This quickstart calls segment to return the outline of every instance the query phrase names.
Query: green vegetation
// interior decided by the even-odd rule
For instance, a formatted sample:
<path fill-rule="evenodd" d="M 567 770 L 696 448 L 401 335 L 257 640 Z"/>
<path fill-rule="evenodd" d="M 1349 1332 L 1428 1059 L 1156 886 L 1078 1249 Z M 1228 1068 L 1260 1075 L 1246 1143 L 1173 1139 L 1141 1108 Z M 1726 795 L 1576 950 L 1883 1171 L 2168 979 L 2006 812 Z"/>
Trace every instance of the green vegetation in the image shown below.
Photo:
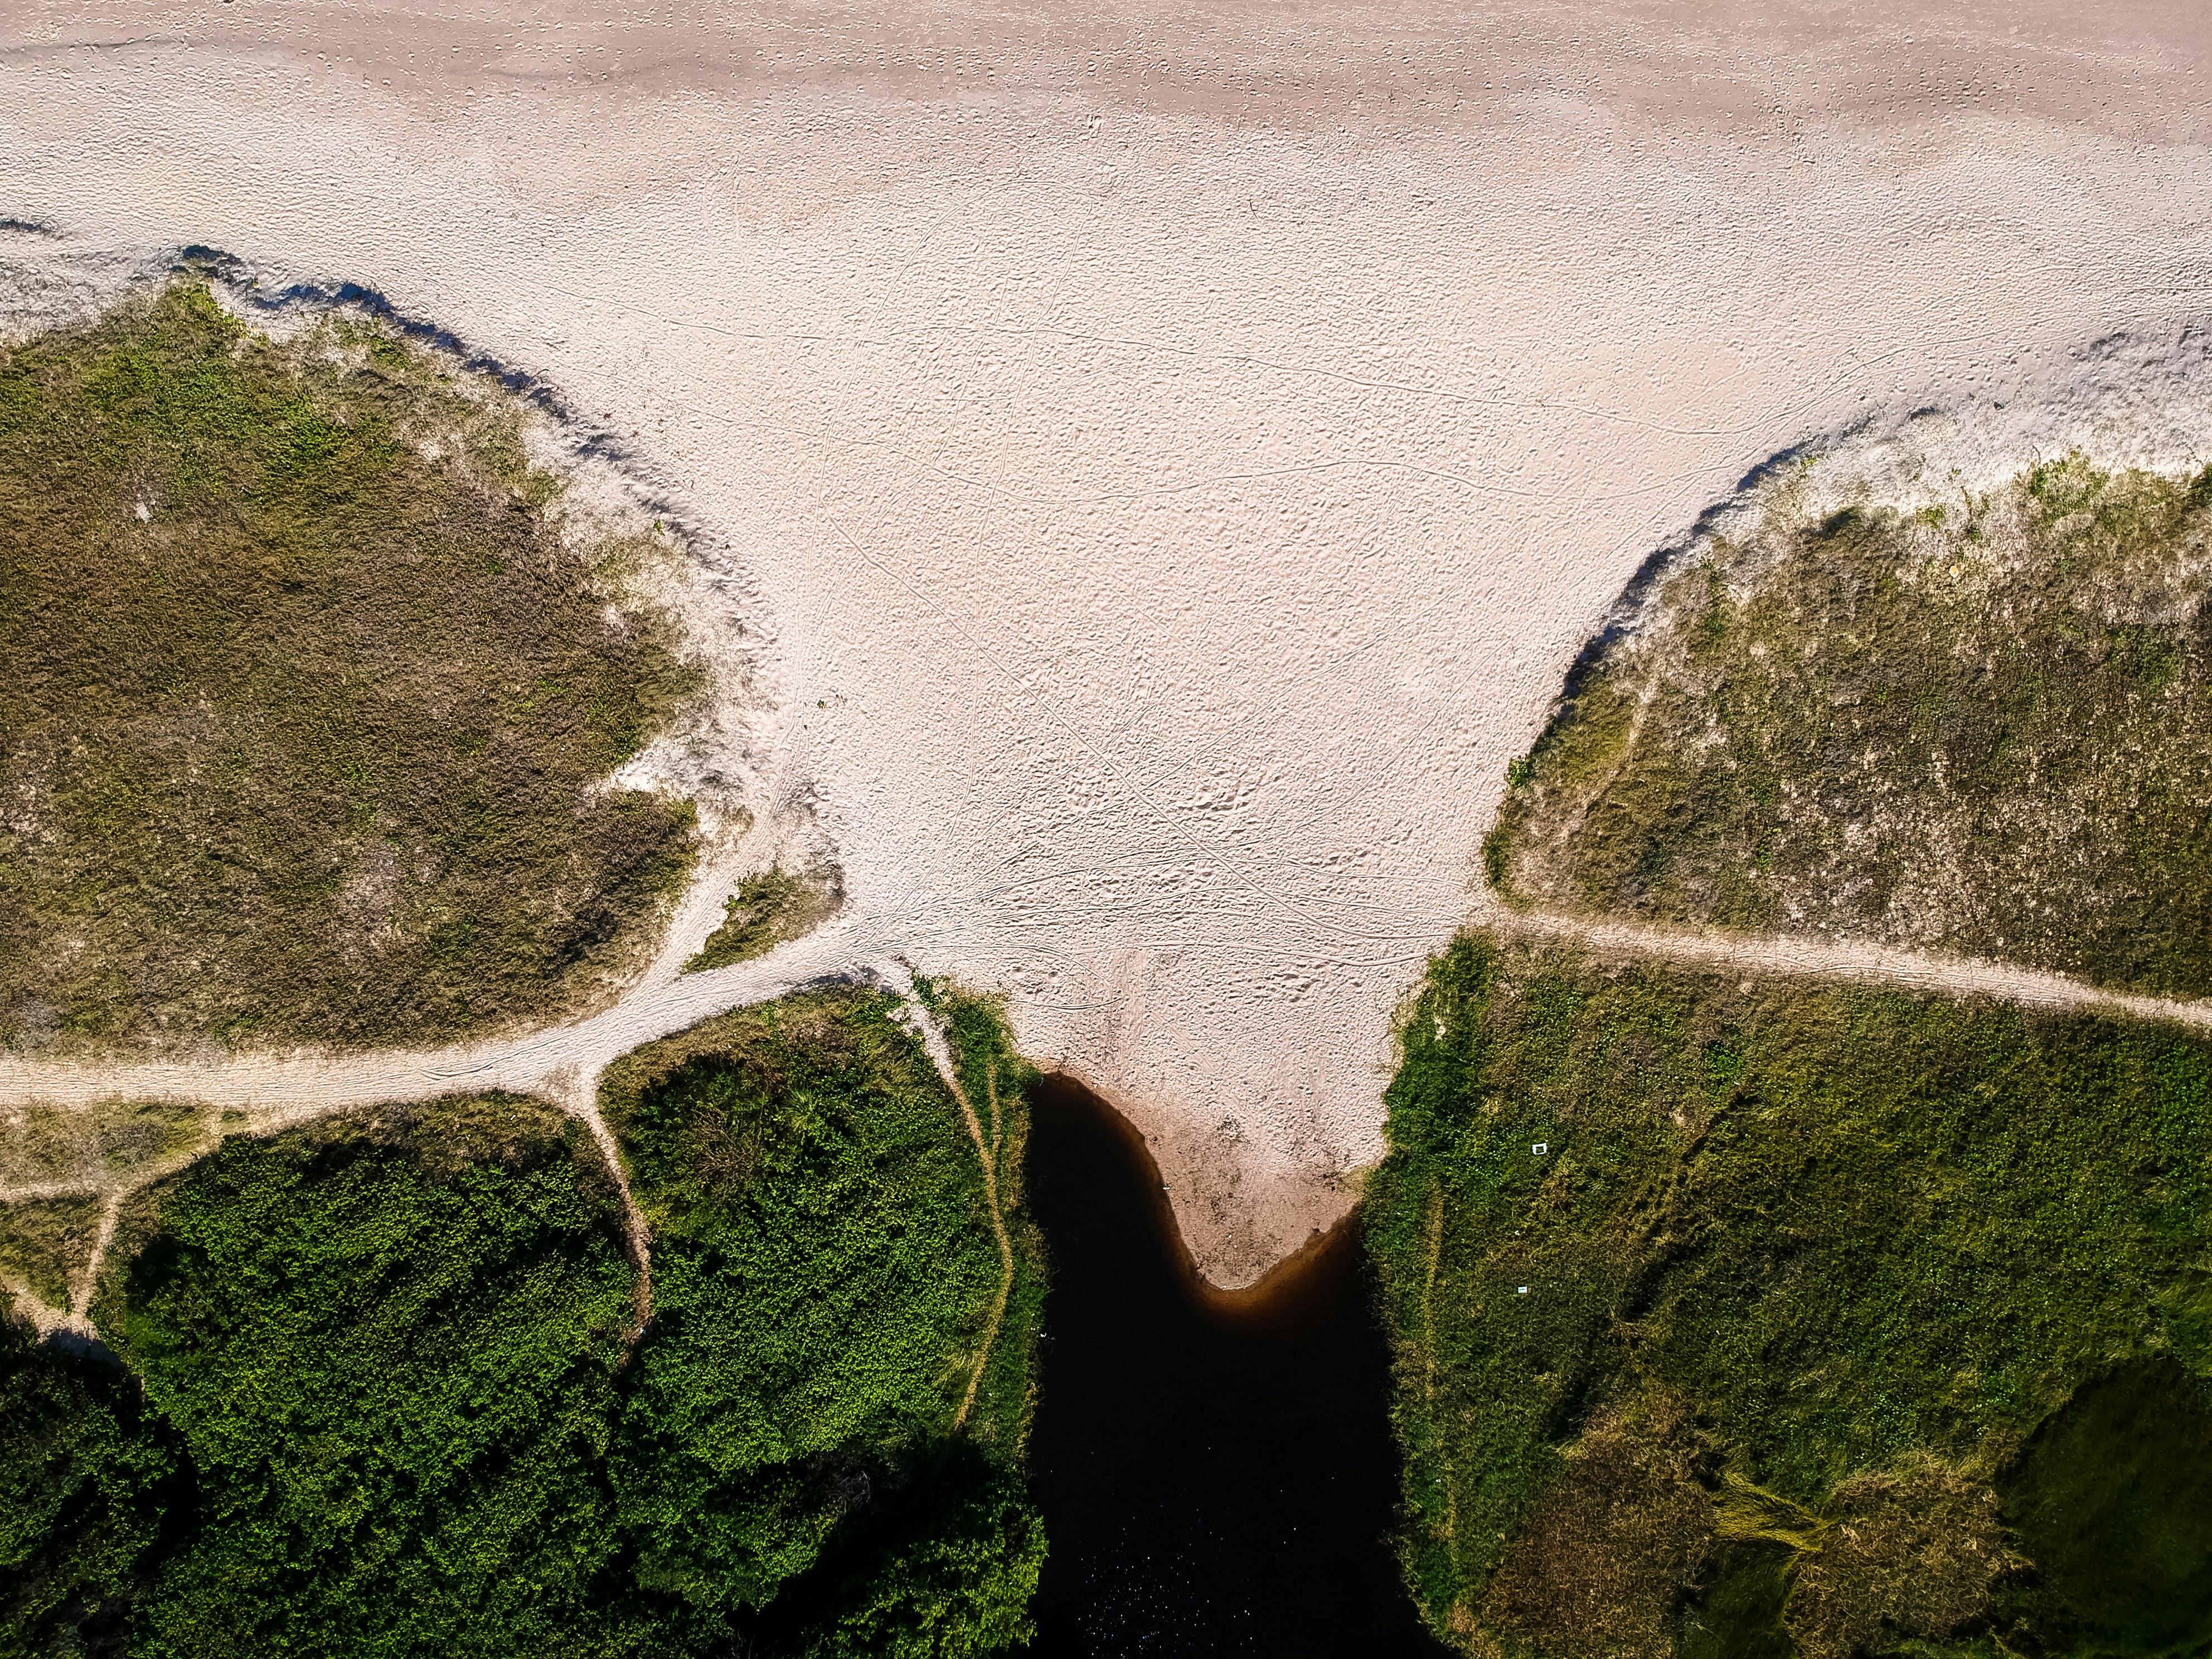
<path fill-rule="evenodd" d="M 968 1129 L 982 1143 L 987 1194 L 994 1199 L 1001 1223 L 1001 1290 L 995 1313 L 999 1328 L 981 1368 L 971 1375 L 965 1419 L 969 1434 L 1000 1449 L 1003 1461 L 1018 1455 L 1034 1406 L 1032 1376 L 1047 1286 L 1043 1237 L 1025 1211 L 1024 1177 L 1029 1121 L 1025 1092 L 1038 1073 L 1015 1049 L 1001 998 L 978 996 L 951 983 L 915 976 L 916 994 L 945 1033 Z"/>
<path fill-rule="evenodd" d="M 181 281 L 86 328 L 0 351 L 0 1042 L 21 1048 L 427 1041 L 569 1012 L 597 998 L 639 957 L 692 857 L 689 806 L 602 781 L 670 716 L 691 684 L 659 623 L 616 607 L 641 544 L 571 547 L 555 480 L 526 466 L 515 416 L 488 392 L 451 379 L 398 337 L 366 324 L 333 319 L 283 345 L 233 321 L 199 282 Z"/>
<path fill-rule="evenodd" d="M 1596 647 L 1529 757 L 1515 763 L 1501 819 L 1485 848 L 1489 878 L 1511 902 L 1745 929 L 1813 932 L 1994 957 L 2147 993 L 2212 992 L 2212 469 L 2191 480 L 2100 471 L 2077 458 L 2033 467 L 2004 488 L 1914 515 L 1867 507 L 1814 520 L 1786 489 L 1742 542 L 1721 541 L 1664 581 L 1640 629 Z"/>
<path fill-rule="evenodd" d="M 2045 1588 L 2023 1595 L 2043 1626 L 2081 1647 L 2121 1652 L 2186 1650 L 2212 1628 L 2212 1417 L 2199 1376 L 2173 1364 L 2152 1364 L 2121 1372 L 2085 1390 L 2040 1432 L 2022 1461 L 2011 1504 L 2025 1550 L 2045 1568 Z"/>
<path fill-rule="evenodd" d="M 71 1307 L 73 1284 L 88 1265 L 99 1228 L 104 1202 L 96 1195 L 80 1194 L 21 1200 L 0 1206 L 0 1291 L 26 1291 L 52 1309 L 65 1310 Z"/>
<path fill-rule="evenodd" d="M 779 866 L 744 878 L 737 892 L 725 902 L 725 920 L 685 965 L 685 971 L 697 971 L 731 965 L 764 955 L 776 945 L 804 936 L 833 915 L 842 902 L 842 880 L 834 870 L 811 871 L 795 875 L 784 872 Z"/>
<path fill-rule="evenodd" d="M 41 1659 L 54 1654 L 116 1652 L 135 1591 L 143 1586 L 140 1564 L 152 1553 L 172 1510 L 190 1508 L 189 1480 L 181 1478 L 174 1437 L 146 1414 L 135 1382 L 112 1365 L 38 1341 L 30 1326 L 12 1316 L 0 1314 L 0 1659 Z"/>
<path fill-rule="evenodd" d="M 1407 1577 L 1433 1626 L 1474 1653 L 1831 1659 L 1909 1651 L 1923 1658 L 2198 1654 L 2212 1630 L 2212 1045 L 2164 1028 L 1787 981 L 1745 982 L 1474 937 L 1454 944 L 1406 1015 L 1401 1067 L 1388 1094 L 1389 1154 L 1366 1190 L 1365 1227 L 1395 1352 L 1396 1423 L 1405 1456 Z"/>
<path fill-rule="evenodd" d="M 887 994 L 854 989 L 804 994 L 723 1016 L 625 1058 L 606 1073 L 601 1103 L 653 1236 L 654 1322 L 635 1364 L 615 1455 L 623 1521 L 639 1540 L 639 1581 L 721 1615 L 766 1606 L 805 1573 L 770 1627 L 811 1651 L 830 1639 L 808 1620 L 859 1620 L 876 1651 L 893 1651 L 892 1627 L 937 1629 L 944 1642 L 913 1651 L 983 1652 L 1018 1634 L 1042 1553 L 1042 1538 L 1011 1478 L 1021 1454 L 1042 1280 L 1030 1232 L 1021 1228 L 1023 1296 L 1002 1319 L 1005 1279 L 984 1164 L 955 1101 Z M 970 1036 L 960 1051 L 1006 1079 L 1000 1143 L 1019 1152 L 1021 1068 L 987 1004 L 947 997 Z M 1020 1545 L 988 1575 L 951 1571 L 977 1530 Z M 921 1566 L 939 1544 L 955 1553 L 933 1580 Z M 955 1627 L 975 1634 L 969 1645 L 949 1645 Z"/>
<path fill-rule="evenodd" d="M 848 988 L 739 1012 L 641 1050 L 611 1068 L 602 1097 L 653 1232 L 653 1316 L 641 1333 L 617 1187 L 582 1125 L 533 1100 L 467 1097 L 325 1121 L 260 1139 L 238 1136 L 126 1204 L 91 1313 L 127 1371 L 40 1346 L 11 1325 L 0 1351 L 0 1654 L 95 1651 L 155 1656 L 708 1656 L 738 1650 L 807 1659 L 957 1659 L 1019 1644 L 1045 1543 L 1019 1477 L 1042 1275 L 1014 1181 L 994 1188 L 963 1114 L 889 995 Z M 931 988 L 989 1116 L 985 1143 L 1018 1169 L 1027 1078 L 990 1003 Z M 1021 1247 L 1010 1295 L 1000 1224 Z"/>
<path fill-rule="evenodd" d="M 1686 1659 L 1856 1654 L 2184 1655 L 2212 1644 L 2212 1261 L 2204 1193 L 2212 1050 L 2166 1031 L 1803 986 L 1735 986 L 1655 968 L 1613 969 L 1470 939 L 1438 963 L 1410 1024 L 1370 1222 L 1400 1349 L 1400 1428 L 1408 1452 L 1409 1566 L 1429 1616 L 1465 1644 L 1566 1653 L 1678 1650 Z M 1811 513 L 1802 482 L 1778 486 L 1760 525 L 1665 575 L 1636 629 L 1594 647 L 1534 750 L 1515 764 L 1485 866 L 1512 904 L 1956 950 L 2157 994 L 2212 992 L 2212 469 L 2191 480 L 2100 471 L 2076 456 L 1915 515 L 1871 507 Z"/>
<path fill-rule="evenodd" d="M 91 1186 L 177 1158 L 198 1147 L 208 1135 L 204 1109 L 191 1103 L 114 1098 L 75 1108 L 34 1104 L 0 1109 L 0 1186 L 11 1187 L 78 1182 Z"/>
<path fill-rule="evenodd" d="M 533 1102 L 496 1097 L 453 1100 L 296 1130 L 265 1141 L 235 1137 L 185 1175 L 145 1194 L 123 1227 L 140 1245 L 122 1269 L 106 1273 L 93 1316 L 187 1449 L 198 1487 L 198 1523 L 161 1561 L 135 1609 L 128 1650 L 141 1659 L 295 1651 L 324 1655 L 627 1651 L 636 1646 L 620 1599 L 605 1594 L 621 1544 L 600 1462 L 632 1282 L 614 1185 L 581 1126 Z"/>
<path fill-rule="evenodd" d="M 940 1656 L 993 1655 L 1022 1645 L 1035 1634 L 1027 1608 L 1036 1589 L 1047 1546 L 1042 1522 L 1012 1469 L 990 1467 L 980 1455 L 960 1449 L 937 1467 L 895 1524 L 874 1526 L 866 1546 L 849 1552 L 854 1563 L 830 1583 L 823 1608 L 806 1620 L 799 1640 L 785 1650 L 811 1659 L 940 1659 Z"/>

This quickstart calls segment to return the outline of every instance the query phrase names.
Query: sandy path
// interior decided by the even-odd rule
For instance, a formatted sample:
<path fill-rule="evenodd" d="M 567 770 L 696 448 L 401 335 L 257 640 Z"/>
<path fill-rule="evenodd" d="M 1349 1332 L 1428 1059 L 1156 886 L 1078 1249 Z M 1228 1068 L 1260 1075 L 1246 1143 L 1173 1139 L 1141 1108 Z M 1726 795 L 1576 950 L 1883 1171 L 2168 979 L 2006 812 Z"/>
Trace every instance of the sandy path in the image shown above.
<path fill-rule="evenodd" d="M 640 1330 L 651 1310 L 649 1231 L 630 1192 L 612 1134 L 596 1109 L 598 1080 L 605 1066 L 624 1053 L 729 1009 L 769 1000 L 823 979 L 862 980 L 910 989 L 909 970 L 872 945 L 869 921 L 849 914 L 753 963 L 684 975 L 676 969 L 697 940 L 672 940 L 651 975 L 612 1007 L 591 1019 L 504 1041 L 429 1049 L 352 1053 L 248 1053 L 209 1063 L 81 1063 L 0 1055 L 0 1100 L 78 1107 L 117 1098 L 183 1100 L 244 1117 L 232 1127 L 264 1134 L 331 1114 L 456 1093 L 498 1091 L 538 1095 L 584 1121 L 614 1173 L 623 1209 L 629 1251 L 640 1274 L 633 1323 Z M 0 1187 L 0 1201 L 100 1193 L 108 1199 L 91 1262 L 77 1277 L 72 1308 L 55 1310 L 23 1297 L 26 1310 L 42 1328 L 65 1326 L 91 1334 L 83 1315 L 124 1196 L 182 1166 L 207 1149 L 204 1146 L 112 1179 Z"/>
<path fill-rule="evenodd" d="M 415 1050 L 248 1052 L 212 1062 L 85 1063 L 0 1055 L 0 1098 L 74 1105 L 113 1098 L 176 1098 L 246 1113 L 256 1128 L 279 1127 L 299 1117 L 453 1093 L 501 1090 L 539 1094 L 574 1111 L 590 1099 L 605 1065 L 624 1053 L 731 1008 L 773 999 L 810 982 L 832 978 L 870 978 L 896 984 L 905 979 L 893 958 L 875 947 L 867 919 L 848 915 L 756 961 L 708 972 L 650 980 L 590 1020 L 497 1042 Z"/>
<path fill-rule="evenodd" d="M 611 1135 L 595 1108 L 598 1078 L 607 1064 L 637 1047 L 725 1012 L 830 979 L 871 981 L 912 997 L 912 973 L 903 960 L 869 945 L 881 923 L 848 915 L 756 962 L 693 975 L 661 972 L 595 1018 L 501 1042 L 425 1050 L 346 1054 L 311 1051 L 244 1054 L 210 1064 L 95 1065 L 0 1056 L 0 1099 L 82 1106 L 114 1098 L 169 1098 L 245 1114 L 246 1127 L 262 1133 L 332 1113 L 457 1092 L 499 1090 L 541 1095 L 586 1121 L 620 1182 L 634 1255 L 641 1267 L 648 1261 L 647 1231 L 629 1193 Z M 2116 993 L 2060 975 L 1978 959 L 1797 935 L 1751 935 L 1670 928 L 1510 908 L 1486 892 L 1468 925 L 1628 957 L 1655 957 L 1709 970 L 1833 983 L 1893 987 L 1924 995 L 1998 1001 L 2040 1011 L 2087 1011 L 2212 1030 L 2212 1003 Z M 1005 1275 L 991 1325 L 994 1336 L 1012 1284 L 1012 1255 L 998 1202 L 994 1146 L 957 1078 L 943 1034 L 908 1001 L 908 1016 L 957 1103 L 980 1162 Z M 188 1163 L 204 1146 L 111 1182 L 76 1179 L 0 1188 L 0 1202 L 100 1193 L 112 1199 Z M 649 1309 L 649 1290 L 641 1285 L 641 1318 Z"/>
<path fill-rule="evenodd" d="M 1001 1328 L 1015 1274 L 1013 1254 L 998 1194 L 997 1162 L 994 1143 L 985 1138 L 980 1119 L 956 1077 L 948 1070 L 946 1075 L 979 1158 L 994 1235 L 1001 1261 L 1001 1277 L 979 1353 L 953 1424 L 957 1431 L 969 1414 Z"/>
<path fill-rule="evenodd" d="M 965 1421 L 997 1336 L 1012 1287 L 1015 1264 L 998 1196 L 994 1146 L 957 1078 L 945 1036 L 912 1000 L 912 972 L 903 960 L 869 946 L 881 923 L 849 914 L 756 962 L 693 975 L 672 972 L 690 946 L 665 950 L 654 974 L 614 1007 L 587 1021 L 497 1043 L 376 1054 L 247 1054 L 212 1064 L 89 1065 L 0 1056 L 0 1099 L 81 1106 L 113 1098 L 174 1098 L 245 1115 L 243 1127 L 262 1133 L 340 1111 L 463 1091 L 503 1090 L 548 1097 L 586 1122 L 618 1183 L 632 1259 L 640 1273 L 632 1329 L 641 1329 L 651 1311 L 650 1237 L 596 1102 L 599 1074 L 623 1053 L 732 1008 L 772 999 L 824 979 L 870 980 L 908 996 L 906 1015 L 954 1096 L 980 1162 L 1002 1274 L 981 1349 L 955 1421 Z M 2212 1031 L 2212 1003 L 2113 993 L 2065 977 L 1991 962 L 1810 937 L 1683 930 L 1509 908 L 1485 892 L 1468 925 L 1627 957 L 1650 957 L 1731 974 L 1900 988 L 1927 996 L 1985 999 L 2045 1012 L 2081 1011 L 2167 1022 Z M 40 1326 L 94 1334 L 85 1310 L 128 1192 L 181 1168 L 207 1149 L 204 1146 L 110 1181 L 76 1180 L 0 1187 L 0 1203 L 98 1194 L 106 1200 L 90 1263 L 76 1276 L 70 1308 L 52 1309 L 22 1293 L 21 1307 Z"/>
<path fill-rule="evenodd" d="M 2086 1012 L 2174 1023 L 2195 1030 L 2212 1030 L 2212 1002 L 2123 994 L 2058 975 L 1980 959 L 1901 950 L 1865 943 L 1794 935 L 1740 935 L 1720 932 L 1681 930 L 1512 909 L 1487 898 L 1471 924 L 1511 936 L 1579 945 L 1607 956 L 1655 957 L 1696 968 L 1763 977 L 1786 977 L 1829 983 L 1897 988 L 1923 995 L 1964 1000 L 1979 998 L 2042 1012 Z"/>
<path fill-rule="evenodd" d="M 465 1091 L 504 1090 L 539 1095 L 584 1116 L 604 1066 L 633 1048 L 733 1008 L 767 1000 L 825 979 L 864 980 L 905 990 L 911 976 L 897 957 L 854 946 L 871 931 L 865 921 L 847 920 L 753 963 L 642 988 L 592 1020 L 493 1044 L 387 1053 L 244 1054 L 211 1064 L 94 1065 L 0 1056 L 0 1098 L 68 1106 L 113 1099 L 172 1098 L 243 1113 L 257 1133 L 335 1112 Z M 1797 935 L 1758 935 L 1675 929 L 1510 908 L 1486 896 L 1467 925 L 1630 957 L 1656 957 L 1703 969 L 1836 983 L 1895 987 L 1928 996 L 1986 999 L 2041 1011 L 2095 1011 L 2212 1030 L 2212 1002 L 2130 994 L 2002 963 Z M 956 1094 L 990 1177 L 990 1146 L 934 1030 L 922 1026 L 927 1044 Z M 109 1182 L 67 1180 L 0 1188 L 0 1202 L 110 1190 Z M 150 1177 L 134 1170 L 131 1185 Z"/>
<path fill-rule="evenodd" d="M 647 978 L 611 1008 L 586 1020 L 503 1041 L 413 1051 L 247 1053 L 211 1062 L 119 1064 L 49 1061 L 0 1054 L 0 1100 L 70 1107 L 118 1099 L 169 1099 L 243 1115 L 230 1129 L 264 1134 L 337 1113 L 456 1093 L 500 1091 L 535 1095 L 556 1103 L 587 1125 L 618 1186 L 629 1251 L 639 1274 L 631 1332 L 641 1330 L 651 1312 L 650 1231 L 631 1193 L 613 1135 L 596 1107 L 599 1078 L 608 1064 L 640 1046 L 721 1013 L 829 981 L 873 982 L 906 997 L 905 1014 L 956 1099 L 979 1159 L 1002 1273 L 983 1346 L 958 1415 L 964 1421 L 997 1335 L 1012 1287 L 1015 1263 L 998 1195 L 994 1150 L 958 1080 L 945 1037 L 914 1000 L 911 968 L 871 944 L 881 923 L 850 912 L 753 962 L 691 975 L 678 971 L 698 939 L 672 938 Z M 0 1203 L 96 1194 L 107 1200 L 89 1265 L 76 1275 L 71 1308 L 51 1309 L 23 1293 L 25 1309 L 42 1328 L 64 1326 L 92 1334 L 84 1315 L 123 1201 L 131 1192 L 183 1168 L 210 1148 L 206 1140 L 176 1156 L 110 1177 L 0 1186 Z M 682 914 L 698 912 L 692 933 L 716 920 L 710 909 L 687 902 Z M 702 881 L 718 893 L 727 883 L 713 871 Z"/>
<path fill-rule="evenodd" d="M 1377 1157 L 1393 1011 L 1465 911 L 1478 837 L 1573 656 L 1638 565 L 1764 457 L 1879 408 L 2037 398 L 2084 345 L 2118 331 L 2168 343 L 2212 307 L 2212 35 L 2195 0 L 1875 3 L 1324 3 L 775 5 L 207 5 L 198 0 L 20 0 L 0 15 L 0 215 L 54 232 L 0 231 L 0 266 L 37 246 L 50 310 L 117 260 L 210 244 L 286 277 L 361 282 L 555 388 L 647 466 L 714 557 L 759 649 L 762 714 L 743 735 L 751 766 L 817 814 L 874 930 L 841 962 L 890 957 L 1009 992 L 1022 1048 L 1127 1103 L 1152 1146 L 1201 1269 L 1243 1285 L 1350 1205 L 1352 1170 Z M 617 1044 L 705 1012 L 718 994 L 660 988 L 601 1023 L 500 1052 L 277 1063 L 220 1083 L 261 1102 L 587 1079 Z M 107 1092 L 119 1079 L 19 1075 L 0 1085 Z"/>

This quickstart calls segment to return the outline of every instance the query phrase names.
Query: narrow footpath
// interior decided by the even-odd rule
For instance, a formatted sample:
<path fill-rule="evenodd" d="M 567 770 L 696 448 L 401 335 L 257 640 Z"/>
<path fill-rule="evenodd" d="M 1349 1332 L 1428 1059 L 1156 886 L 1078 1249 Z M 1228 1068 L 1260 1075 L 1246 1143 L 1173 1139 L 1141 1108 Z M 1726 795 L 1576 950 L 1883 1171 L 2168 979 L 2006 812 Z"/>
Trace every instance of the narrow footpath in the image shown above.
<path fill-rule="evenodd" d="M 0 1101 L 83 1107 L 105 1100 L 175 1099 L 240 1115 L 247 1132 L 264 1134 L 332 1113 L 464 1091 L 507 1091 L 548 1098 L 586 1123 L 617 1176 L 641 1287 L 635 1317 L 640 1328 L 650 1310 L 649 1237 L 595 1102 L 600 1073 L 623 1053 L 721 1013 L 828 981 L 865 981 L 910 994 L 911 971 L 865 915 L 849 913 L 757 961 L 688 975 L 666 955 L 631 992 L 601 1013 L 572 1024 L 486 1043 L 416 1050 L 252 1052 L 205 1060 L 109 1064 L 0 1056 Z M 2045 1012 L 2096 1011 L 2212 1031 L 2212 1002 L 2124 994 L 2058 975 L 1970 957 L 1949 957 L 1814 935 L 1736 935 L 1512 909 L 1483 891 L 1464 925 L 1516 938 L 1574 945 L 1608 955 L 1654 957 L 1746 975 L 1898 988 L 1929 996 L 1984 999 Z M 19 1299 L 43 1329 L 65 1326 L 91 1334 L 84 1313 L 120 1204 L 135 1188 L 170 1173 L 205 1152 L 204 1144 L 118 1178 L 0 1187 L 0 1203 L 84 1194 L 104 1200 L 99 1239 L 64 1310 Z M 916 1028 L 957 1100 L 981 1162 L 1004 1273 L 990 1329 L 960 1412 L 967 1415 L 1012 1287 L 1013 1255 L 998 1203 L 994 1150 L 956 1075 L 942 1034 L 924 1019 Z"/>

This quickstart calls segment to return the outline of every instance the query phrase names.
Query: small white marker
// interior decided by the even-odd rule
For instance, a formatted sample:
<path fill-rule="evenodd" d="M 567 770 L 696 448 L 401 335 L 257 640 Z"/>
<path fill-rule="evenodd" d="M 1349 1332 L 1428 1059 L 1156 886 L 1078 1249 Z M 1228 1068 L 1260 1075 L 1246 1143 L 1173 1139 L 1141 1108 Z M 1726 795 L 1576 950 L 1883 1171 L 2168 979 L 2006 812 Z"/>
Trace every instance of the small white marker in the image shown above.
<path fill-rule="evenodd" d="M 1532 1154 L 1537 1157 L 1542 1157 L 1547 1154 L 1548 1149 L 1548 1143 L 1540 1143 L 1532 1144 Z"/>
<path fill-rule="evenodd" d="M 1517 1294 L 1524 1296 L 1528 1293 L 1528 1287 L 1525 1285 L 1517 1286 Z"/>

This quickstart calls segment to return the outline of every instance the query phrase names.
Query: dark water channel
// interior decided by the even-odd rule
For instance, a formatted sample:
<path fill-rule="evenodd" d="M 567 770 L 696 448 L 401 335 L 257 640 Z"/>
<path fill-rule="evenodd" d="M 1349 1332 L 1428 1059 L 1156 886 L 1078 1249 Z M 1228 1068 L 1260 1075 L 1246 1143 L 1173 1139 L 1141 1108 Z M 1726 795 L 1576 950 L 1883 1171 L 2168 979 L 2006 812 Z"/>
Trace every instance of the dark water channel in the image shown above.
<path fill-rule="evenodd" d="M 1036 1659 L 1121 1659 L 1121 1656 L 1419 1656 L 1444 1654 L 1420 1629 L 1387 1541 L 1397 1488 L 1388 1414 L 1387 1347 L 1370 1313 L 1356 1230 L 1347 1224 L 1242 1297 L 1213 1292 L 1192 1270 L 1141 1136 L 1077 1084 L 1053 1077 L 1037 1086 L 1027 1164 L 1030 1204 L 1044 1232 L 1054 1272 L 1030 1462 L 1051 1547 L 1037 1603 Z"/>

